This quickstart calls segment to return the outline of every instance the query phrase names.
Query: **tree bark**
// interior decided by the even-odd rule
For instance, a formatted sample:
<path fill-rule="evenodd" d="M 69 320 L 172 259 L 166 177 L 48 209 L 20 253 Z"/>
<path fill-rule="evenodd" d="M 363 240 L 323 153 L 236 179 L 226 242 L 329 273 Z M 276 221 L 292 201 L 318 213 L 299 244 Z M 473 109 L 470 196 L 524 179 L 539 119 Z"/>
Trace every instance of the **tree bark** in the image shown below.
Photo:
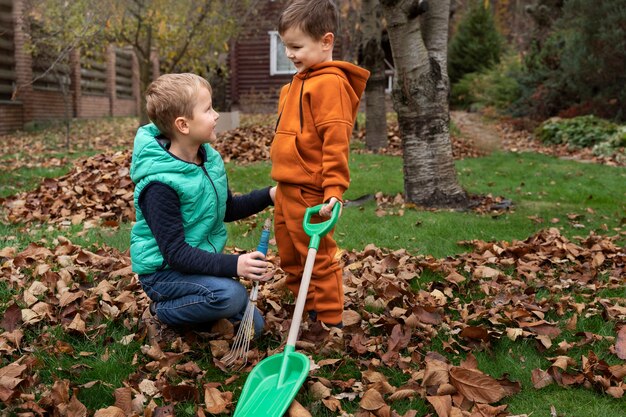
<path fill-rule="evenodd" d="M 151 59 L 152 41 L 152 27 L 148 25 L 144 28 L 145 34 L 143 38 L 137 38 L 138 42 L 133 47 L 138 60 L 140 89 L 140 125 L 146 124 L 150 121 L 147 114 L 145 93 L 152 80 L 152 63 Z"/>
<path fill-rule="evenodd" d="M 382 32 L 381 23 L 382 11 L 378 0 L 362 0 L 362 39 L 361 43 L 362 65 L 371 72 L 365 91 L 366 106 L 366 135 L 365 139 L 367 149 L 376 150 L 386 147 L 388 143 L 385 98 L 386 79 L 385 72 L 385 58 L 381 40 Z"/>
<path fill-rule="evenodd" d="M 449 133 L 449 105 L 448 100 L 449 84 L 447 70 L 447 42 L 450 0 L 381 0 L 387 24 L 396 73 L 393 90 L 394 109 L 397 113 L 404 154 L 404 187 L 406 200 L 421 205 L 431 207 L 465 207 L 468 203 L 468 195 L 458 184 Z"/>

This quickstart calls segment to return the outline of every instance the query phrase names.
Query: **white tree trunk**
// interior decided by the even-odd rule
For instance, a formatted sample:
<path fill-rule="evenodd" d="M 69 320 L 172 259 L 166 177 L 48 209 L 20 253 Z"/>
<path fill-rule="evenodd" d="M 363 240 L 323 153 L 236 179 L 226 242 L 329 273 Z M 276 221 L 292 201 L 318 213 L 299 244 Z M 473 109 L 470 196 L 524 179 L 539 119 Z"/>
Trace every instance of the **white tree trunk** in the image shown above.
<path fill-rule="evenodd" d="M 397 112 L 404 153 L 404 179 L 405 197 L 409 202 L 432 207 L 458 207 L 467 205 L 468 199 L 466 192 L 458 184 L 449 133 L 449 111 L 448 98 L 449 86 L 447 70 L 447 41 L 450 0 L 432 0 L 428 1 L 408 0 L 381 0 L 384 15 L 386 19 L 396 72 L 393 94 L 394 108 Z"/>

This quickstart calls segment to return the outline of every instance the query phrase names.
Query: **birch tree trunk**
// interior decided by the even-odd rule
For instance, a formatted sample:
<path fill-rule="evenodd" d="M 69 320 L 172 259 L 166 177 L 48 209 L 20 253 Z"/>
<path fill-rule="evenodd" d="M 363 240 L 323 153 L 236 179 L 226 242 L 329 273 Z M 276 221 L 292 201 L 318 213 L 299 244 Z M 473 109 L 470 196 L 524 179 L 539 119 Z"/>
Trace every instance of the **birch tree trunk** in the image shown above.
<path fill-rule="evenodd" d="M 396 72 L 393 90 L 394 109 L 397 113 L 404 154 L 404 187 L 406 200 L 420 205 L 432 207 L 462 207 L 468 205 L 468 196 L 458 183 L 452 152 L 449 131 L 449 107 L 448 100 L 449 84 L 447 70 L 447 46 L 450 0 L 381 0 L 384 15 L 386 19 Z"/>
<path fill-rule="evenodd" d="M 381 20 L 382 11 L 379 0 L 363 0 L 361 17 L 362 37 L 361 47 L 362 55 L 362 65 L 371 72 L 365 89 L 366 109 L 366 133 L 365 140 L 367 149 L 376 150 L 386 147 L 388 143 L 385 98 L 385 91 L 386 83 L 384 55 L 381 38 L 382 34 Z"/>

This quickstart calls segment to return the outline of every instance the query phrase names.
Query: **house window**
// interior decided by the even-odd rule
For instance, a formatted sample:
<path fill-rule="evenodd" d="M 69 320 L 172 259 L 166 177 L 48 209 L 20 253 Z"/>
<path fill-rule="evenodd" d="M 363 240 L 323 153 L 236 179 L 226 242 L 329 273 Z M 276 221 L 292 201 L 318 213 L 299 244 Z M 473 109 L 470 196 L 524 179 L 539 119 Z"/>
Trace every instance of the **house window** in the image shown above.
<path fill-rule="evenodd" d="M 385 93 L 390 94 L 392 93 L 394 79 L 395 69 L 391 63 L 386 59 L 385 60 L 385 74 L 387 81 L 387 85 L 385 89 Z"/>
<path fill-rule="evenodd" d="M 294 74 L 297 71 L 286 55 L 284 46 L 277 31 L 269 31 L 270 39 L 270 75 Z"/>

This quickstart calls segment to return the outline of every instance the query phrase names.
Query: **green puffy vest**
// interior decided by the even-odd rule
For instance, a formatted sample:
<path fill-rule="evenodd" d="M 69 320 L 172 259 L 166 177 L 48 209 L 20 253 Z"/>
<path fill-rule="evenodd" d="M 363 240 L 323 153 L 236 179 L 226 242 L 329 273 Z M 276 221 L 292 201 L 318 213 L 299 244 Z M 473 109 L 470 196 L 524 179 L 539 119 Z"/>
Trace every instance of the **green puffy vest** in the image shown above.
<path fill-rule="evenodd" d="M 173 188 L 179 195 L 186 242 L 191 246 L 214 253 L 221 253 L 227 241 L 227 233 L 224 221 L 228 188 L 226 171 L 220 154 L 207 144 L 202 145 L 206 152 L 206 160 L 202 166 L 184 161 L 169 153 L 157 138 L 161 133 L 153 123 L 140 127 L 135 138 L 130 172 L 131 178 L 135 184 L 134 199 L 136 214 L 136 222 L 132 229 L 130 250 L 133 272 L 140 274 L 150 274 L 167 267 L 163 257 L 139 207 L 138 200 L 142 190 L 151 182 L 158 181 Z"/>

